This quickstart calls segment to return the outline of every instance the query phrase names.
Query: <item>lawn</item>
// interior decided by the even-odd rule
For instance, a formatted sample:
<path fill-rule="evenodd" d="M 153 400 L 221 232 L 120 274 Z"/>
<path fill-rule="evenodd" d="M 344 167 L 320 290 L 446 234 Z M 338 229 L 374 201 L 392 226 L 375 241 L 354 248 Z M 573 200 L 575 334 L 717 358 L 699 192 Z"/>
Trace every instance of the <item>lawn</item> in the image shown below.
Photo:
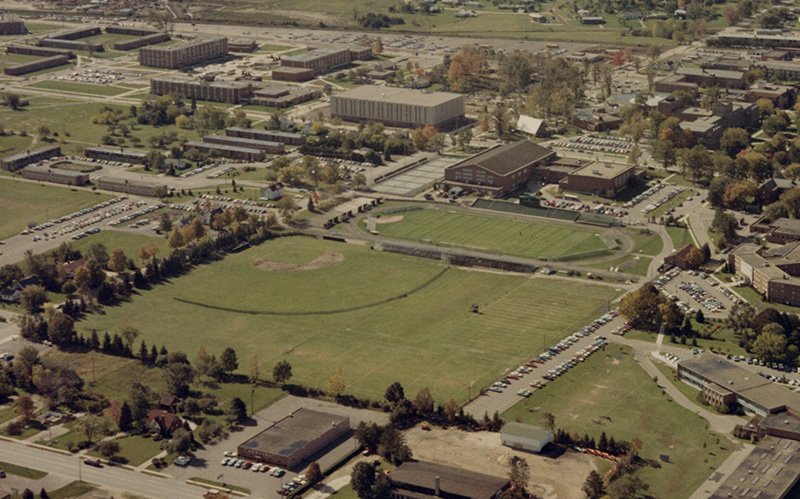
<path fill-rule="evenodd" d="M 739 286 L 734 288 L 745 300 L 758 309 L 772 308 L 777 310 L 796 314 L 800 312 L 800 307 L 796 307 L 784 304 L 765 301 L 762 296 L 758 294 L 755 290 L 748 286 Z"/>
<path fill-rule="evenodd" d="M 78 250 L 84 251 L 94 244 L 99 243 L 104 245 L 110 255 L 114 249 L 122 249 L 128 258 L 133 258 L 140 266 L 144 263 L 138 255 L 141 248 L 154 244 L 158 245 L 159 251 L 158 256 L 163 257 L 169 253 L 169 247 L 166 237 L 159 237 L 150 235 L 138 234 L 134 232 L 110 229 L 105 229 L 98 233 L 76 241 L 70 241 L 70 244 Z"/>
<path fill-rule="evenodd" d="M 620 272 L 643 276 L 647 276 L 650 265 L 652 262 L 652 258 L 645 256 L 626 255 L 621 257 L 603 262 L 586 265 L 588 267 L 600 270 L 608 270 L 613 267 Z"/>
<path fill-rule="evenodd" d="M 28 223 L 39 223 L 109 200 L 110 196 L 95 193 L 13 180 L 6 178 L 0 178 L 0 239 L 7 238 L 25 229 Z"/>
<path fill-rule="evenodd" d="M 28 136 L 10 135 L 0 136 L 0 157 L 5 157 L 25 151 L 31 143 L 32 138 Z"/>
<path fill-rule="evenodd" d="M 155 441 L 151 438 L 136 435 L 113 440 L 118 444 L 120 449 L 117 455 L 127 459 L 126 464 L 133 466 L 138 466 L 154 457 L 162 451 L 161 446 L 163 442 L 159 442 Z M 89 452 L 96 457 L 103 457 L 94 452 Z"/>
<path fill-rule="evenodd" d="M 666 215 L 671 210 L 681 205 L 687 199 L 695 194 L 693 190 L 689 189 L 686 189 L 676 195 L 671 199 L 646 215 L 649 217 L 660 217 Z"/>
<path fill-rule="evenodd" d="M 632 358 L 629 348 L 619 345 L 609 345 L 582 364 L 514 406 L 502 416 L 508 421 L 520 421 L 541 424 L 544 412 L 555 414 L 556 426 L 572 432 L 587 433 L 597 439 L 604 430 L 608 436 L 629 441 L 637 436 L 644 444 L 640 456 L 655 464 L 662 453 L 670 455 L 669 463 L 661 462 L 659 468 L 648 464 L 636 472 L 650 487 L 647 493 L 657 497 L 683 498 L 689 496 L 729 454 L 730 446 L 725 439 L 710 432 L 707 428 L 707 422 L 671 400 Z"/>
<path fill-rule="evenodd" d="M 325 388 L 336 369 L 342 369 L 347 392 L 380 400 L 387 385 L 399 380 L 410 394 L 427 385 L 441 402 L 452 396 L 465 401 L 470 383 L 481 388 L 543 346 L 563 337 L 597 316 L 618 293 L 608 287 L 583 283 L 554 287 L 549 280 L 447 268 L 437 261 L 384 253 L 362 247 L 297 237 L 274 240 L 199 269 L 133 298 L 130 303 L 105 309 L 103 315 L 91 315 L 76 325 L 79 332 L 114 330 L 123 323 L 140 329 L 143 340 L 193 355 L 201 345 L 217 355 L 229 345 L 238 351 L 241 372 L 247 372 L 251 355 L 257 355 L 263 372 L 269 373 L 277 360 L 286 359 L 293 365 L 294 382 Z M 471 313 L 471 305 L 478 304 L 481 313 Z"/>
<path fill-rule="evenodd" d="M 564 256 L 608 249 L 608 247 L 597 234 L 603 230 L 564 223 L 550 223 L 462 213 L 440 209 L 421 209 L 390 215 L 384 215 L 385 220 L 398 220 L 383 224 L 379 218 L 376 230 L 385 236 L 401 239 L 501 253 L 534 258 L 558 258 Z M 396 217 L 403 217 L 399 221 Z"/>
<path fill-rule="evenodd" d="M 35 88 L 52 90 L 84 94 L 110 96 L 113 96 L 128 92 L 135 89 L 112 85 L 106 85 L 54 80 L 47 80 L 34 83 L 28 86 Z"/>
<path fill-rule="evenodd" d="M 269 53 L 280 52 L 288 50 L 293 48 L 292 46 L 280 45 L 274 44 L 264 43 L 258 46 L 257 53 Z"/>
<path fill-rule="evenodd" d="M 693 243 L 693 238 L 692 240 L 691 234 L 688 229 L 682 227 L 668 226 L 666 229 L 668 234 L 672 240 L 673 246 L 676 250 L 681 248 L 687 244 Z"/>
<path fill-rule="evenodd" d="M 97 486 L 81 481 L 74 481 L 60 488 L 49 492 L 48 494 L 51 499 L 64 499 L 83 496 L 97 489 Z"/>
<path fill-rule="evenodd" d="M 749 355 L 739 344 L 739 339 L 734 332 L 723 324 L 709 321 L 704 324 L 699 324 L 692 318 L 692 326 L 694 330 L 702 332 L 703 334 L 712 333 L 710 338 L 696 338 L 697 343 L 697 347 L 707 350 L 713 350 L 724 354 Z M 637 330 L 632 330 L 626 333 L 626 338 L 655 342 L 657 337 L 657 333 Z M 687 348 L 692 348 L 693 344 L 690 338 L 685 345 L 671 343 L 669 335 L 664 338 L 664 345 L 677 346 L 684 346 Z"/>
<path fill-rule="evenodd" d="M 658 234 L 647 229 L 632 229 L 627 232 L 632 238 L 635 245 L 632 253 L 650 256 L 654 256 L 659 254 L 663 248 L 663 242 L 661 238 Z"/>
<path fill-rule="evenodd" d="M 10 463 L 0 461 L 0 468 L 7 473 L 30 479 L 37 480 L 43 478 L 48 475 L 48 473 L 38 470 L 25 467 Z"/>
<path fill-rule="evenodd" d="M 7 67 L 29 62 L 35 61 L 41 59 L 41 57 L 23 54 L 11 54 L 5 53 L 0 55 L 0 71 L 4 70 Z"/>

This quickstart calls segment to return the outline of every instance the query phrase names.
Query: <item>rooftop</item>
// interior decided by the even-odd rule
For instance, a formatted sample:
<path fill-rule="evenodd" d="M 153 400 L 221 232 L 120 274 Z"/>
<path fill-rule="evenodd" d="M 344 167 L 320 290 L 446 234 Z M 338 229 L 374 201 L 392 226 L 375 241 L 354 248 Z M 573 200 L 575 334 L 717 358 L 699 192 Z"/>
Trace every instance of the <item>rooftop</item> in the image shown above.
<path fill-rule="evenodd" d="M 147 157 L 148 153 L 140 151 L 120 148 L 102 147 L 86 147 L 83 152 L 90 151 L 96 151 L 109 153 L 114 154 L 119 154 L 132 157 L 139 157 L 143 158 Z"/>
<path fill-rule="evenodd" d="M 262 451 L 281 456 L 288 457 L 305 447 L 309 443 L 323 435 L 330 427 L 349 421 L 347 417 L 304 408 L 300 408 L 285 418 L 275 423 L 242 444 L 241 447 Z"/>
<path fill-rule="evenodd" d="M 217 37 L 213 38 L 207 38 L 199 39 L 191 41 L 184 43 L 175 44 L 164 46 L 158 46 L 142 47 L 145 49 L 152 51 L 159 51 L 170 52 L 184 49 L 184 48 L 211 42 L 215 42 L 220 40 L 227 39 L 224 37 Z"/>
<path fill-rule="evenodd" d="M 345 48 L 334 48 L 324 48 L 312 50 L 305 53 L 282 57 L 282 60 L 301 62 L 306 62 L 313 61 L 322 57 L 325 57 L 343 52 L 349 52 L 349 49 Z"/>
<path fill-rule="evenodd" d="M 502 427 L 501 434 L 537 440 L 549 440 L 552 436 L 552 431 L 546 429 L 538 426 L 514 422 L 508 422 Z"/>
<path fill-rule="evenodd" d="M 46 151 L 50 151 L 55 149 L 59 149 L 60 147 L 56 145 L 52 146 L 47 146 L 35 149 L 28 151 L 22 152 L 3 158 L 3 162 L 7 163 L 27 158 L 28 156 L 35 155 L 42 153 Z"/>
<path fill-rule="evenodd" d="M 422 487 L 434 491 L 437 476 L 439 479 L 441 496 L 445 496 L 449 493 L 465 497 L 482 499 L 494 497 L 497 492 L 506 487 L 509 481 L 507 478 L 502 478 L 438 464 L 423 462 L 405 462 L 389 475 L 391 482 L 397 485 L 405 485 L 415 487 Z M 433 497 L 433 494 L 420 494 L 419 497 Z"/>
<path fill-rule="evenodd" d="M 603 179 L 612 179 L 634 168 L 634 166 L 622 163 L 598 162 L 592 162 L 572 172 L 572 175 L 578 175 Z"/>
<path fill-rule="evenodd" d="M 461 94 L 446 92 L 425 92 L 417 90 L 395 87 L 391 87 L 372 85 L 363 85 L 335 95 L 332 98 L 357 99 L 379 101 L 390 103 L 403 104 L 411 104 L 423 106 L 434 106 L 442 104 L 465 97 Z"/>
<path fill-rule="evenodd" d="M 45 173 L 49 172 L 60 175 L 65 177 L 80 178 L 84 177 L 88 177 L 88 173 L 85 173 L 63 169 L 53 168 L 48 166 L 36 165 L 32 165 L 25 167 L 23 171 L 32 172 L 40 172 Z"/>
<path fill-rule="evenodd" d="M 800 459 L 795 455 L 800 449 L 800 444 L 795 441 L 773 437 L 767 437 L 762 440 L 720 486 L 710 498 L 715 499 L 738 497 L 768 499 L 784 497 L 796 483 L 800 474 Z"/>
<path fill-rule="evenodd" d="M 253 148 L 240 147 L 206 142 L 192 141 L 188 141 L 183 144 L 185 148 L 193 147 L 225 151 L 232 151 L 253 154 L 262 154 L 261 150 Z"/>
<path fill-rule="evenodd" d="M 448 167 L 448 169 L 474 165 L 497 175 L 506 176 L 530 164 L 541 161 L 555 155 L 553 151 L 526 140 L 516 142 L 495 147 Z"/>
<path fill-rule="evenodd" d="M 800 219 L 783 218 L 779 218 L 771 223 L 770 226 L 781 232 L 781 233 L 795 235 L 800 235 Z"/>

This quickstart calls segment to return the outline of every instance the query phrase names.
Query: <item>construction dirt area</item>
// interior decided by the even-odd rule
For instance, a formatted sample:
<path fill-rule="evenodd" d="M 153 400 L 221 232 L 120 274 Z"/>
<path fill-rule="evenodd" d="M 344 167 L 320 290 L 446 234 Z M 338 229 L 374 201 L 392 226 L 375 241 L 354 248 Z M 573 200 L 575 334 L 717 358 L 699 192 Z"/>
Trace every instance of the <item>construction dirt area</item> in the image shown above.
<path fill-rule="evenodd" d="M 414 451 L 414 459 L 448 465 L 486 474 L 504 477 L 508 476 L 509 468 L 509 459 L 513 456 L 518 456 L 527 460 L 532 474 L 528 490 L 538 497 L 566 499 L 587 497 L 581 489 L 584 479 L 596 466 L 593 458 L 587 455 L 568 452 L 556 458 L 546 457 L 530 453 L 516 451 L 501 445 L 500 433 L 488 432 L 471 432 L 451 431 L 434 428 L 430 431 L 424 431 L 417 427 L 410 430 L 406 435 L 408 444 Z M 565 477 L 576 477 L 566 481 Z"/>

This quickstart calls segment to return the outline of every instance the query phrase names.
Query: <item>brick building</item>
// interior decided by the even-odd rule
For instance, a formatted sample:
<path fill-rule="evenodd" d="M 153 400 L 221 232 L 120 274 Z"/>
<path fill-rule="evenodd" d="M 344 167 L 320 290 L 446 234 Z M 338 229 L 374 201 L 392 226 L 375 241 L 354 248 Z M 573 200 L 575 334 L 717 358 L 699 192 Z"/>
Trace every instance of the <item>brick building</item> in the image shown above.
<path fill-rule="evenodd" d="M 311 69 L 315 75 L 320 75 L 328 73 L 337 68 L 350 64 L 352 60 L 350 50 L 346 48 L 334 48 L 332 47 L 312 50 L 302 54 L 281 57 L 281 66 L 307 69 Z"/>
<path fill-rule="evenodd" d="M 91 52 L 102 52 L 106 50 L 102 43 L 89 41 L 67 39 L 45 38 L 38 41 L 38 45 L 44 47 L 56 48 L 68 50 L 75 50 Z"/>
<path fill-rule="evenodd" d="M 800 306 L 800 243 L 794 242 L 775 249 L 765 249 L 753 244 L 743 244 L 734 249 L 728 256 L 728 262 L 729 270 L 742 278 L 767 301 L 796 306 Z"/>
<path fill-rule="evenodd" d="M 120 148 L 98 147 L 88 147 L 84 149 L 84 156 L 88 158 L 106 161 L 110 161 L 134 164 L 147 164 L 147 153 L 140 151 Z"/>
<path fill-rule="evenodd" d="M 635 166 L 620 163 L 600 162 L 593 162 L 571 172 L 560 183 L 565 190 L 582 193 L 592 194 L 611 198 L 629 186 L 635 175 Z"/>
<path fill-rule="evenodd" d="M 207 142 L 190 141 L 184 143 L 182 147 L 184 152 L 196 151 L 200 153 L 208 154 L 212 156 L 253 162 L 254 161 L 263 161 L 265 158 L 265 153 L 260 149 L 249 147 L 245 147 L 226 145 Z"/>
<path fill-rule="evenodd" d="M 6 66 L 4 69 L 4 73 L 11 76 L 18 76 L 50 68 L 68 64 L 70 58 L 66 55 L 57 55 L 55 56 L 44 57 L 34 61 L 19 64 L 11 66 Z"/>
<path fill-rule="evenodd" d="M 151 93 L 155 95 L 162 95 L 173 94 L 185 98 L 194 98 L 200 100 L 237 104 L 249 100 L 253 93 L 253 89 L 251 83 L 244 81 L 233 82 L 223 81 L 205 82 L 189 78 L 171 77 L 157 77 L 150 80 Z"/>
<path fill-rule="evenodd" d="M 97 180 L 97 185 L 99 189 L 144 196 L 159 197 L 163 197 L 167 195 L 168 191 L 167 185 L 153 182 L 137 180 L 132 180 L 108 177 L 103 177 Z"/>
<path fill-rule="evenodd" d="M 31 164 L 61 155 L 61 151 L 60 146 L 46 146 L 29 151 L 23 152 L 4 158 L 0 159 L 0 167 L 4 169 L 12 172 Z"/>
<path fill-rule="evenodd" d="M 63 170 L 47 166 L 40 166 L 33 165 L 25 167 L 20 174 L 25 178 L 39 181 L 43 181 L 67 185 L 83 186 L 90 182 L 90 177 L 88 173 L 84 173 L 67 170 Z"/>
<path fill-rule="evenodd" d="M 73 52 L 69 50 L 53 48 L 49 48 L 30 45 L 14 44 L 6 46 L 6 52 L 10 54 L 17 54 L 47 57 L 62 55 L 66 55 L 71 59 L 76 58 Z"/>
<path fill-rule="evenodd" d="M 314 78 L 315 74 L 313 69 L 283 66 L 285 67 L 274 68 L 271 74 L 272 79 L 278 81 L 303 82 L 311 80 Z"/>
<path fill-rule="evenodd" d="M 279 142 L 240 137 L 208 135 L 202 138 L 204 143 L 217 144 L 245 148 L 256 149 L 271 154 L 280 154 L 284 152 L 284 144 Z"/>
<path fill-rule="evenodd" d="M 169 33 L 163 32 L 154 33 L 142 36 L 126 41 L 115 42 L 112 47 L 116 50 L 121 50 L 125 51 L 132 50 L 149 45 L 154 45 L 171 39 Z"/>
<path fill-rule="evenodd" d="M 322 91 L 316 88 L 300 87 L 277 85 L 271 85 L 267 87 L 260 89 L 254 91 L 254 97 L 250 100 L 253 104 L 279 108 L 284 108 L 322 97 Z"/>
<path fill-rule="evenodd" d="M 288 132 L 269 130 L 247 128 L 235 127 L 230 127 L 225 130 L 225 135 L 232 137 L 238 137 L 277 142 L 290 145 L 300 145 L 305 144 L 305 136 L 301 134 Z"/>
<path fill-rule="evenodd" d="M 27 34 L 28 32 L 23 21 L 15 16 L 2 16 L 0 19 L 0 35 L 12 35 Z"/>
<path fill-rule="evenodd" d="M 164 47 L 143 47 L 139 53 L 139 63 L 144 66 L 172 69 L 178 69 L 197 64 L 207 62 L 224 57 L 228 54 L 227 38 L 221 37 L 210 39 L 202 39 L 183 44 Z"/>

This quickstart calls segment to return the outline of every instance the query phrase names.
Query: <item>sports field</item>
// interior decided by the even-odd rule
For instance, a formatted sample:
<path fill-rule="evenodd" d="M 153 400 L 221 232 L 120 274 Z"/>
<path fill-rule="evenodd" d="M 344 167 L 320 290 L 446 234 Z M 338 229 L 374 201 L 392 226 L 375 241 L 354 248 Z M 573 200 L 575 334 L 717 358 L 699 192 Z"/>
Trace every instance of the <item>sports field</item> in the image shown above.
<path fill-rule="evenodd" d="M 637 436 L 644 444 L 640 456 L 660 466 L 643 466 L 637 472 L 650 487 L 648 494 L 657 497 L 684 498 L 689 496 L 731 452 L 731 445 L 726 438 L 710 433 L 706 421 L 671 400 L 633 359 L 628 348 L 620 345 L 609 345 L 582 364 L 517 404 L 503 415 L 506 420 L 541 424 L 545 411 L 554 414 L 557 427 L 581 434 L 587 433 L 597 439 L 603 431 L 617 439 L 630 440 Z M 661 454 L 669 455 L 669 462 L 658 462 Z"/>
<path fill-rule="evenodd" d="M 557 222 L 533 221 L 464 213 L 443 209 L 428 208 L 385 215 L 377 220 L 376 230 L 382 235 L 395 238 L 502 253 L 532 258 L 555 258 L 608 249 L 607 245 L 599 235 L 604 229 Z"/>
<path fill-rule="evenodd" d="M 140 265 L 146 264 L 138 256 L 140 248 L 154 244 L 159 248 L 158 257 L 165 257 L 169 252 L 169 247 L 166 238 L 123 230 L 108 229 L 76 241 L 70 241 L 71 245 L 77 249 L 83 251 L 87 249 L 94 244 L 103 244 L 110 255 L 114 249 L 122 249 L 128 258 L 133 258 Z"/>
<path fill-rule="evenodd" d="M 0 239 L 7 238 L 24 230 L 29 222 L 41 223 L 46 221 L 108 200 L 110 196 L 94 193 L 13 180 L 0 178 Z"/>
<path fill-rule="evenodd" d="M 131 303 L 105 309 L 103 315 L 93 315 L 77 324 L 78 332 L 114 330 L 122 323 L 141 329 L 143 340 L 193 355 L 201 344 L 214 353 L 232 345 L 242 360 L 255 354 L 268 373 L 277 360 L 286 359 L 294 365 L 294 381 L 323 388 L 339 367 L 343 370 L 347 392 L 379 399 L 388 385 L 399 380 L 410 394 L 427 385 L 441 402 L 450 397 L 465 401 L 470 383 L 473 391 L 486 386 L 508 368 L 516 367 L 531 354 L 595 317 L 617 293 L 610 287 L 577 282 L 553 287 L 551 280 L 447 268 L 435 261 L 379 252 L 363 247 L 296 237 L 278 239 L 202 267 L 133 298 Z M 471 313 L 471 305 L 478 304 L 481 313 Z M 239 363 L 247 370 L 248 361 Z"/>

